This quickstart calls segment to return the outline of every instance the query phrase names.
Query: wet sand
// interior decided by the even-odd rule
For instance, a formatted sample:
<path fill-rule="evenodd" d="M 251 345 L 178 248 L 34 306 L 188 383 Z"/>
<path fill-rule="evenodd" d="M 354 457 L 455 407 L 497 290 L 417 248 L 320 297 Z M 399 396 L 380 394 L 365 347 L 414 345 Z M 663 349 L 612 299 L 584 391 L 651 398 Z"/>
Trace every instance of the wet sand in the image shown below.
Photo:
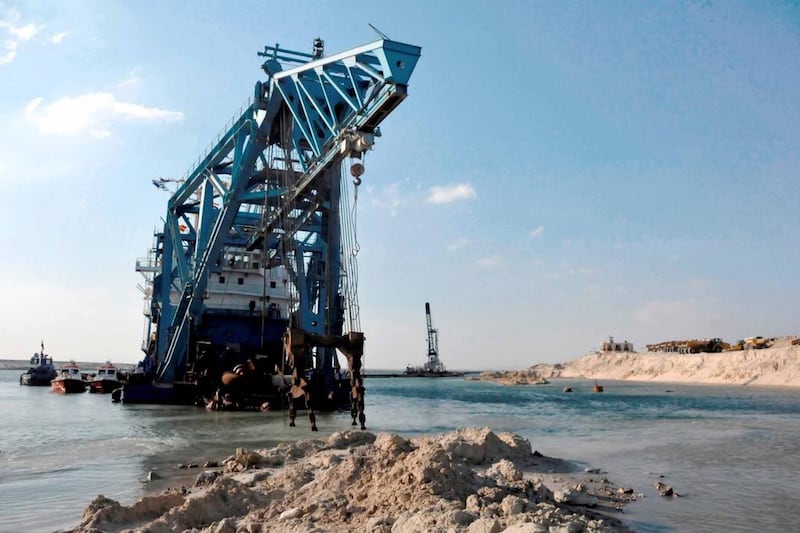
<path fill-rule="evenodd" d="M 394 434 L 354 431 L 338 432 L 323 440 L 310 439 L 256 451 L 240 449 L 213 467 L 171 479 L 173 486 L 125 506 L 99 495 L 85 510 L 80 524 L 72 532 L 139 530 L 157 532 L 192 530 L 205 532 L 338 531 L 410 532 L 415 531 L 521 532 L 526 531 L 594 531 L 625 532 L 632 531 L 616 516 L 625 504 L 638 498 L 632 489 L 616 486 L 599 472 L 583 472 L 568 462 L 533 452 L 530 442 L 517 435 L 475 428 L 439 435 L 406 439 Z"/>

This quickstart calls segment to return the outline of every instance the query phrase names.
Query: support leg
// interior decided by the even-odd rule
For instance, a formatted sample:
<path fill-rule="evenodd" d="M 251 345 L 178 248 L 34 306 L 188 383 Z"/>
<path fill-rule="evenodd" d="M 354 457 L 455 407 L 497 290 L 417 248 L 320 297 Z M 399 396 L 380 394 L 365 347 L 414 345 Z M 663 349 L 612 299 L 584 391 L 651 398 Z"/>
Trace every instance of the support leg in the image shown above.
<path fill-rule="evenodd" d="M 289 409 L 290 427 L 295 427 L 296 410 L 295 403 L 295 399 L 292 394 L 291 389 L 288 395 Z"/>
<path fill-rule="evenodd" d="M 365 395 L 365 389 L 363 385 L 363 377 L 361 373 L 361 354 L 357 353 L 349 356 L 348 361 L 350 368 L 351 400 L 351 407 L 352 425 L 356 426 L 356 418 L 358 418 L 362 430 L 366 430 L 365 422 L 366 418 L 364 413 L 365 405 L 364 399 Z"/>
<path fill-rule="evenodd" d="M 309 417 L 310 422 L 312 431 L 318 431 L 316 423 L 316 419 L 311 400 L 310 394 L 307 391 L 305 395 L 306 408 L 308 409 Z"/>

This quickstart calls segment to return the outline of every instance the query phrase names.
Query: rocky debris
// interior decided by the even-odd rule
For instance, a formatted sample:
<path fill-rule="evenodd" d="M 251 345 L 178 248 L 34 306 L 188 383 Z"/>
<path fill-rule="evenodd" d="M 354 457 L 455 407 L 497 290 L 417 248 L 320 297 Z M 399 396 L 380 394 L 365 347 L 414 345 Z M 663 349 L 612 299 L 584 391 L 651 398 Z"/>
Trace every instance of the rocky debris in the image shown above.
<path fill-rule="evenodd" d="M 565 472 L 565 462 L 532 453 L 530 442 L 515 434 L 498 433 L 485 429 L 466 429 L 438 436 L 426 436 L 407 439 L 394 434 L 351 431 L 336 433 L 324 440 L 304 440 L 264 450 L 239 449 L 222 464 L 225 469 L 199 473 L 190 494 L 168 492 L 143 498 L 129 507 L 100 496 L 90 504 L 75 532 L 136 530 L 155 533 L 188 530 L 207 533 L 336 531 L 352 530 L 374 532 L 449 531 L 475 533 L 509 531 L 602 531 L 623 533 L 631 530 L 619 521 L 586 507 L 612 511 L 636 497 L 604 480 L 579 479 Z"/>
<path fill-rule="evenodd" d="M 514 371 L 492 371 L 482 372 L 477 378 L 477 380 L 488 381 L 505 385 L 530 385 L 547 384 L 550 382 L 532 366 L 531 368 Z"/>
<path fill-rule="evenodd" d="M 578 490 L 563 489 L 558 491 L 554 495 L 554 500 L 559 503 L 564 503 L 572 505 L 578 505 L 582 506 L 593 507 L 597 505 L 599 500 L 594 496 Z"/>
<path fill-rule="evenodd" d="M 679 497 L 680 495 L 674 491 L 672 487 L 661 482 L 655 483 L 655 487 L 661 496 L 668 497 Z"/>
<path fill-rule="evenodd" d="M 75 531 L 88 531 L 94 528 L 100 529 L 105 524 L 133 523 L 155 519 L 167 513 L 172 509 L 181 505 L 185 502 L 184 496 L 176 493 L 167 493 L 156 496 L 145 496 L 130 506 L 122 506 L 117 502 L 99 494 L 84 510 L 81 524 Z"/>
<path fill-rule="evenodd" d="M 211 471 L 201 472 L 196 478 L 194 484 L 196 486 L 207 485 L 212 483 L 220 476 L 221 472 L 212 470 Z"/>

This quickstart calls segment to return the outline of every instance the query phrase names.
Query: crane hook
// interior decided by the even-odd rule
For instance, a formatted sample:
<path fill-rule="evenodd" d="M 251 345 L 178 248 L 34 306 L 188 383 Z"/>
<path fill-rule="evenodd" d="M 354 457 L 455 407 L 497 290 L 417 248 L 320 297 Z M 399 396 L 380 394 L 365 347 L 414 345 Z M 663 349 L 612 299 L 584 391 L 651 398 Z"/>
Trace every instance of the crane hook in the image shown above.
<path fill-rule="evenodd" d="M 362 182 L 360 176 L 364 174 L 365 169 L 363 164 L 359 163 L 356 163 L 351 166 L 350 170 L 351 174 L 354 178 L 353 182 L 355 186 L 359 186 Z"/>

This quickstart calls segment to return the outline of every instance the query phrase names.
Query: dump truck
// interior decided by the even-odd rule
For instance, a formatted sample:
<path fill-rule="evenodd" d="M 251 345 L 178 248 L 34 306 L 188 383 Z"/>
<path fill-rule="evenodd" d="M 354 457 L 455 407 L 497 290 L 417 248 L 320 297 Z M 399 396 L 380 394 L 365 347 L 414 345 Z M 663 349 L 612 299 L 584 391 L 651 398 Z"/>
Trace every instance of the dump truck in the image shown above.
<path fill-rule="evenodd" d="M 693 339 L 686 342 L 689 353 L 718 353 L 729 348 L 731 346 L 727 343 L 723 342 L 721 338 L 713 338 L 709 339 Z"/>

